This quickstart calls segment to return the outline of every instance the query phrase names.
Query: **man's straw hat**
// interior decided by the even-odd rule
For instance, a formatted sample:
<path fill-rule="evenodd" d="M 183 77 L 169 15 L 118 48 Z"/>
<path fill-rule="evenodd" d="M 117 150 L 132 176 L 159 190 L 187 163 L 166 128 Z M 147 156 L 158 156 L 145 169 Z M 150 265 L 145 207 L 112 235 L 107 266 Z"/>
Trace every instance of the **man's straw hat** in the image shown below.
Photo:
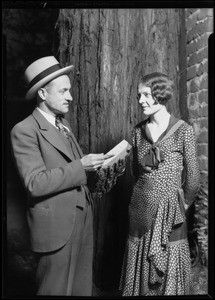
<path fill-rule="evenodd" d="M 37 91 L 47 83 L 55 78 L 65 74 L 69 73 L 74 66 L 72 65 L 62 68 L 59 63 L 54 56 L 48 56 L 41 58 L 32 63 L 25 71 L 24 75 L 25 79 L 28 84 L 28 90 L 25 97 L 28 100 L 33 99 L 35 96 Z"/>

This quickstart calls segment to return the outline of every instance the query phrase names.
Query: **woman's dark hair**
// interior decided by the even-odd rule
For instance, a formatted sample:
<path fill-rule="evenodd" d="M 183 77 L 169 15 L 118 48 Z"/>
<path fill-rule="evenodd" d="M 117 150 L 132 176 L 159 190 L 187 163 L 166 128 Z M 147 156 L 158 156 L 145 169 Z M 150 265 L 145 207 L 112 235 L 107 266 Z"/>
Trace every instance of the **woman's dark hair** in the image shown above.
<path fill-rule="evenodd" d="M 173 83 L 168 77 L 168 76 L 162 73 L 158 72 L 154 72 L 147 75 L 143 75 L 140 77 L 139 84 L 146 86 L 151 88 L 151 93 L 154 100 L 158 103 L 164 105 L 172 98 L 173 94 L 173 90 L 172 85 L 173 87 Z"/>

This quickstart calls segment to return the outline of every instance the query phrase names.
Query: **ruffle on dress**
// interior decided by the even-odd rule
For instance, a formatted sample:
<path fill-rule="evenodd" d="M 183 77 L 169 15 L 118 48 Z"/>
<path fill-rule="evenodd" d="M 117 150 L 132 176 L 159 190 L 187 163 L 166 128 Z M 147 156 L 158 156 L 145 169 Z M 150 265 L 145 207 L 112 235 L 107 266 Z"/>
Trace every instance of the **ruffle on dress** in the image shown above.
<path fill-rule="evenodd" d="M 148 259 L 151 261 L 149 273 L 149 282 L 153 285 L 157 283 L 161 283 L 167 267 L 167 245 L 169 241 L 169 237 L 172 231 L 177 225 L 182 224 L 186 221 L 185 214 L 181 206 L 181 194 L 178 193 L 178 197 L 174 197 L 176 200 L 174 204 L 168 196 L 169 201 L 165 206 L 162 200 L 159 204 L 155 221 L 152 232 L 149 248 L 148 255 Z M 178 190 L 175 191 L 178 192 Z"/>

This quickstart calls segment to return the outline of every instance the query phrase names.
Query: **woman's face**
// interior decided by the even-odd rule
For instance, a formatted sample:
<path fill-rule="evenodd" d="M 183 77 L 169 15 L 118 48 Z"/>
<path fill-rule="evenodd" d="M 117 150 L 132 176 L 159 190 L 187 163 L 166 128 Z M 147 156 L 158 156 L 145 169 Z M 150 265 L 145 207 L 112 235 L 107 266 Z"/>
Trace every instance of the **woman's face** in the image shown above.
<path fill-rule="evenodd" d="M 151 92 L 151 88 L 140 84 L 138 88 L 139 103 L 143 110 L 143 112 L 144 114 L 149 116 L 153 114 L 154 114 L 161 109 L 163 105 L 156 103 L 152 96 Z"/>

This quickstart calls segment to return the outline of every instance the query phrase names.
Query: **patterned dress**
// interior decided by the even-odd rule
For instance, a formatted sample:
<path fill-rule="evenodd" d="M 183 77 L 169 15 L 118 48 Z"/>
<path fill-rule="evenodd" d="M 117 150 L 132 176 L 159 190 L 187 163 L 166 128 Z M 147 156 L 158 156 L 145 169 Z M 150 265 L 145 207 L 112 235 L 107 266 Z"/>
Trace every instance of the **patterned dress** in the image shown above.
<path fill-rule="evenodd" d="M 192 127 L 185 122 L 177 119 L 171 115 L 167 130 L 162 134 L 156 143 L 153 143 L 149 135 L 146 131 L 146 124 L 148 120 L 141 122 L 134 128 L 132 136 L 133 140 L 133 153 L 134 173 L 136 179 L 129 207 L 129 233 L 125 251 L 120 283 L 120 288 L 123 296 L 158 295 L 189 295 L 190 271 L 191 271 L 190 252 L 187 238 L 186 223 L 186 205 L 190 205 L 195 198 L 199 187 L 199 169 L 197 156 L 195 135 Z"/>

